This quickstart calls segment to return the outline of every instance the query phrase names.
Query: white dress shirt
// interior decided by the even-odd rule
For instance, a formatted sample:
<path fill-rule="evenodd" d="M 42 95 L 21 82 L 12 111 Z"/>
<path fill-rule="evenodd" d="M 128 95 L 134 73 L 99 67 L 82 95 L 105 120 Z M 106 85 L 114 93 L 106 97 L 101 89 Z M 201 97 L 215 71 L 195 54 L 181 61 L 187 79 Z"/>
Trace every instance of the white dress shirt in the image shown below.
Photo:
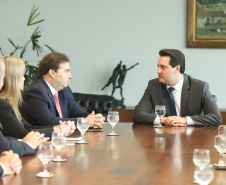
<path fill-rule="evenodd" d="M 57 94 L 57 92 L 47 81 L 43 78 L 46 83 L 50 89 L 51 93 L 52 91 L 53 97 L 56 92 Z"/>
<path fill-rule="evenodd" d="M 174 86 L 168 86 L 168 85 L 166 86 L 168 91 L 169 87 L 174 87 L 174 90 L 172 92 L 175 102 L 175 106 L 177 114 L 177 116 L 181 117 L 181 96 L 182 90 L 184 79 L 183 74 L 182 77 L 180 81 Z M 190 116 L 186 116 L 187 120 L 187 125 L 195 125 L 195 123 L 191 118 Z M 155 120 L 154 119 L 154 124 L 159 124 L 160 122 L 159 118 L 157 116 Z"/>

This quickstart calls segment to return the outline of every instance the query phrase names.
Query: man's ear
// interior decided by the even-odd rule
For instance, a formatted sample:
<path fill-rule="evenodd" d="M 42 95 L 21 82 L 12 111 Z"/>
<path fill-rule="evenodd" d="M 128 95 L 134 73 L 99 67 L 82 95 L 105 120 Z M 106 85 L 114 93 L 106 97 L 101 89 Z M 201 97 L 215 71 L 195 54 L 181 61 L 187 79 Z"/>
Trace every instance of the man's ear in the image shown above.
<path fill-rule="evenodd" d="M 176 65 L 178 66 L 175 66 L 177 71 L 180 72 L 180 65 Z"/>
<path fill-rule="evenodd" d="M 55 76 L 56 72 L 52 69 L 51 68 L 48 72 L 49 76 L 53 78 L 55 78 Z"/>

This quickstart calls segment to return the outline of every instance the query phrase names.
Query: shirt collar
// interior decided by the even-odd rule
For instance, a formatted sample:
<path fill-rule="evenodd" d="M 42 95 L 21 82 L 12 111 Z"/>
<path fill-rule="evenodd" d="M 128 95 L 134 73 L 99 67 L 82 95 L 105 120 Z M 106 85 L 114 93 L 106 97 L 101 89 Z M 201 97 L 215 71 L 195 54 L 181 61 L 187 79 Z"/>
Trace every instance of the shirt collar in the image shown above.
<path fill-rule="evenodd" d="M 46 83 L 50 89 L 50 91 L 51 91 L 53 95 L 58 92 L 57 91 L 43 78 Z"/>
<path fill-rule="evenodd" d="M 183 74 L 182 77 L 180 81 L 175 85 L 173 86 L 168 86 L 167 84 L 167 89 L 170 87 L 174 87 L 175 90 L 179 92 L 182 90 L 182 89 L 184 78 Z"/>

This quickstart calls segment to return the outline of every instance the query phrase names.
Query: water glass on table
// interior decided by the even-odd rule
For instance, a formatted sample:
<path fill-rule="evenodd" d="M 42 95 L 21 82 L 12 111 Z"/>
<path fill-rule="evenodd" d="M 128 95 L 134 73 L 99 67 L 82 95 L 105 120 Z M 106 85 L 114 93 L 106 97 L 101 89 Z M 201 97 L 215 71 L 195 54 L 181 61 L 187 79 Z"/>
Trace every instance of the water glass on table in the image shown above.
<path fill-rule="evenodd" d="M 115 133 L 114 130 L 115 125 L 119 122 L 119 112 L 115 111 L 109 111 L 108 114 L 107 119 L 110 124 L 111 124 L 112 128 L 111 134 L 110 132 L 108 135 L 109 136 L 119 136 L 119 134 Z"/>
<path fill-rule="evenodd" d="M 194 176 L 195 179 L 197 183 L 199 183 L 201 185 L 207 185 L 214 179 L 214 175 L 213 166 L 210 164 L 207 165 L 203 168 L 201 168 L 198 166 L 195 167 Z"/>
<path fill-rule="evenodd" d="M 210 160 L 210 151 L 207 149 L 195 149 L 193 153 L 193 161 L 195 165 L 201 169 L 203 169 L 209 164 Z M 197 183 L 195 179 L 193 182 L 193 183 Z"/>
<path fill-rule="evenodd" d="M 218 163 L 216 164 L 213 165 L 219 167 L 225 166 L 223 153 L 224 149 L 224 142 L 220 136 L 218 134 L 216 137 L 215 135 L 214 145 L 215 149 L 220 153 L 220 159 Z"/>
<path fill-rule="evenodd" d="M 223 149 L 222 148 L 223 151 L 221 152 L 226 153 L 226 125 L 220 125 L 218 129 L 218 134 L 221 138 L 223 141 L 222 145 Z"/>
<path fill-rule="evenodd" d="M 162 126 L 161 121 L 161 119 L 165 116 L 166 112 L 166 107 L 163 105 L 156 105 L 155 108 L 155 113 L 157 117 L 158 117 L 160 121 L 159 125 L 154 125 L 155 128 L 164 128 L 164 126 Z"/>
<path fill-rule="evenodd" d="M 66 144 L 66 134 L 63 132 L 52 132 L 52 139 L 51 141 L 53 146 L 56 148 L 57 152 L 57 157 L 52 160 L 52 161 L 57 162 L 61 162 L 66 161 L 66 159 L 62 159 L 60 155 L 61 150 Z"/>
<path fill-rule="evenodd" d="M 54 175 L 52 174 L 51 173 L 47 171 L 47 164 L 52 160 L 53 156 L 53 148 L 51 144 L 47 143 L 41 143 L 38 148 L 38 150 L 37 154 L 38 158 L 42 161 L 44 168 L 44 170 L 43 171 L 38 173 L 38 174 L 35 175 L 38 177 L 51 177 Z"/>
<path fill-rule="evenodd" d="M 85 133 L 89 128 L 89 118 L 80 117 L 78 118 L 77 119 L 77 127 L 81 134 L 82 138 L 82 139 L 75 143 L 80 144 L 88 144 L 88 143 L 85 138 Z"/>

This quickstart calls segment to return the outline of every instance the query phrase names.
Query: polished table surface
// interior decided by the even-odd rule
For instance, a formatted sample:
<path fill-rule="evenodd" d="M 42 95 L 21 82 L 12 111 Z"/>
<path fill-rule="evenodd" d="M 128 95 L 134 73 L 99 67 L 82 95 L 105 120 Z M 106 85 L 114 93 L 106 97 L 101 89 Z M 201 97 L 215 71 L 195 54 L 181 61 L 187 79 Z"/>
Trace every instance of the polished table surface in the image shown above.
<path fill-rule="evenodd" d="M 127 185 L 135 184 L 139 185 L 146 184 L 156 185 L 160 184 L 175 185 L 182 185 L 193 184 L 194 165 L 192 160 L 193 150 L 197 148 L 210 149 L 211 159 L 211 163 L 218 163 L 220 156 L 214 148 L 214 137 L 217 135 L 218 127 L 199 127 L 177 128 L 169 128 L 159 129 L 155 128 L 151 125 L 134 125 L 131 123 L 118 123 L 114 129 L 121 136 L 106 136 L 111 130 L 110 124 L 106 123 L 103 128 L 103 132 L 86 132 L 86 138 L 89 144 L 84 144 L 66 145 L 62 150 L 62 157 L 67 158 L 67 162 L 50 162 L 48 165 L 48 170 L 55 175 L 51 178 L 38 178 L 34 175 L 43 170 L 43 166 L 36 155 L 23 157 L 22 156 L 23 168 L 20 174 L 16 176 L 7 176 L 0 180 L 0 184 L 27 185 L 64 185 L 87 184 L 91 185 L 95 184 L 102 185 L 120 184 Z M 219 185 L 226 184 L 226 170 L 214 170 L 215 177 L 211 184 L 217 184 Z M 80 132 L 76 131 L 77 135 Z"/>

